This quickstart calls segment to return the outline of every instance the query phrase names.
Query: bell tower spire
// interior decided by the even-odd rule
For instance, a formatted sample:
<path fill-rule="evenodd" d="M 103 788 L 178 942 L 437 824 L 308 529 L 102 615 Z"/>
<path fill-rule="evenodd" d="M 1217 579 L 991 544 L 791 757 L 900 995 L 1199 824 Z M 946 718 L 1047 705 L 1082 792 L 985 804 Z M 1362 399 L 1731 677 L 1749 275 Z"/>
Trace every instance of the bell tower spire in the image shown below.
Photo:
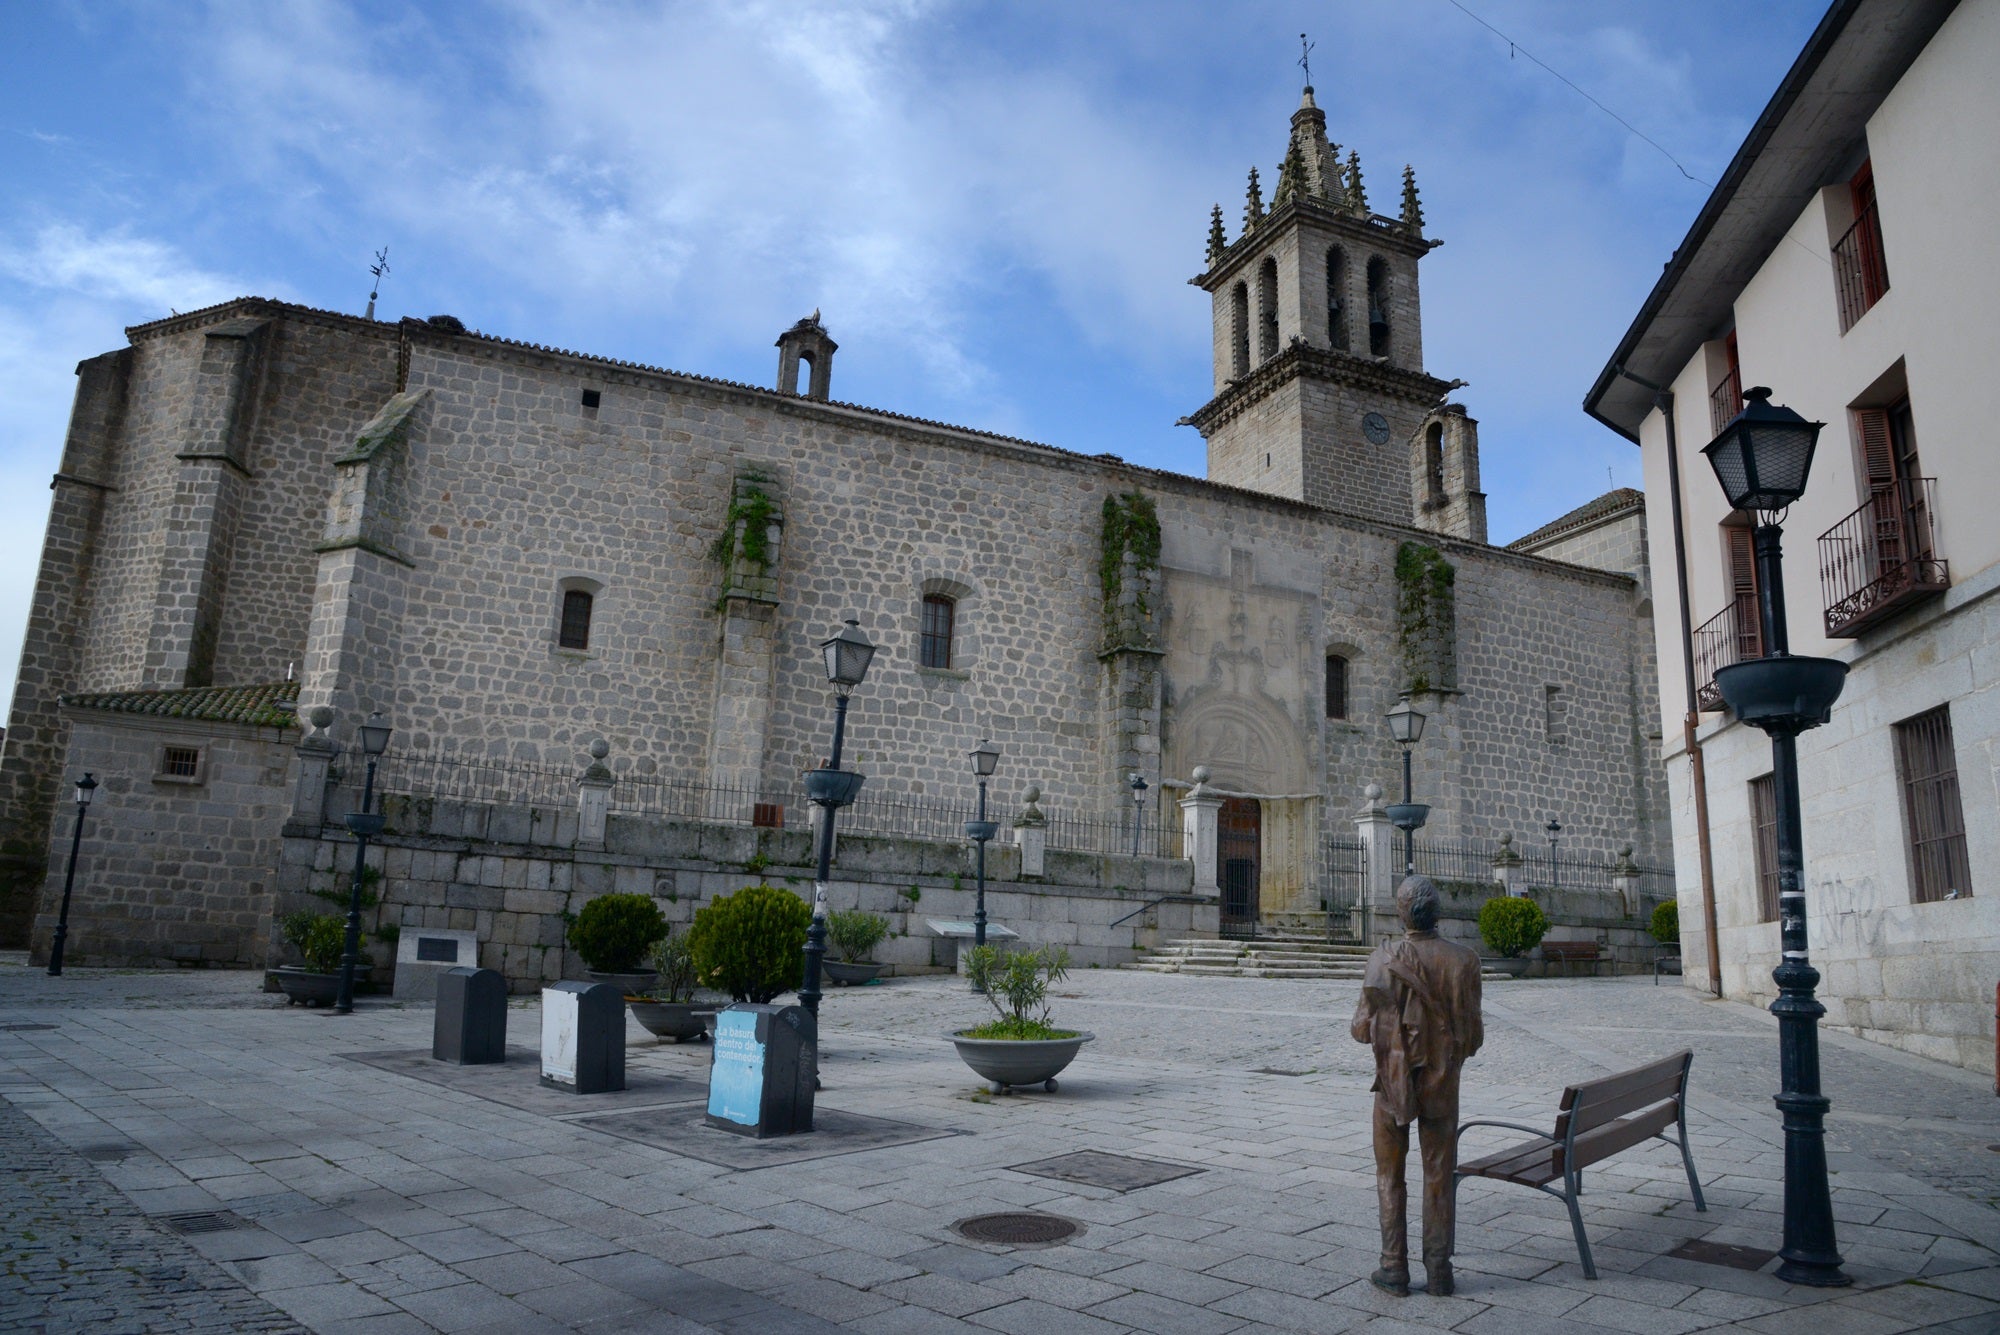
<path fill-rule="evenodd" d="M 1209 479 L 1359 515 L 1426 527 L 1420 506 L 1436 507 L 1424 472 L 1424 496 L 1413 483 L 1412 450 L 1450 387 L 1423 370 L 1417 263 L 1437 242 L 1425 237 L 1412 173 L 1406 170 L 1399 217 L 1378 216 L 1369 208 L 1356 150 L 1342 159 L 1310 81 L 1310 42 L 1302 35 L 1300 65 L 1306 77 L 1267 211 L 1255 167 L 1251 169 L 1242 233 L 1230 243 L 1212 214 L 1205 270 L 1190 281 L 1211 293 L 1214 334 L 1214 398 L 1187 418 L 1208 440 Z"/>

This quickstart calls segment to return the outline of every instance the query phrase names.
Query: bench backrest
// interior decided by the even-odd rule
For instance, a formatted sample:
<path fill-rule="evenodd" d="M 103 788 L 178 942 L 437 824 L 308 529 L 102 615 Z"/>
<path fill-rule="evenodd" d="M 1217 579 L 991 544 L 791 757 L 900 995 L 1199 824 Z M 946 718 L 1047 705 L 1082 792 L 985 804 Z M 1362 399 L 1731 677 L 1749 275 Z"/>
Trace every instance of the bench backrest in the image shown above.
<path fill-rule="evenodd" d="M 1656 1135 L 1684 1118 L 1686 1080 L 1692 1057 L 1691 1050 L 1685 1050 L 1639 1068 L 1569 1087 L 1564 1092 L 1553 1138 L 1558 1142 L 1555 1165 L 1558 1170 L 1580 1169 Z"/>

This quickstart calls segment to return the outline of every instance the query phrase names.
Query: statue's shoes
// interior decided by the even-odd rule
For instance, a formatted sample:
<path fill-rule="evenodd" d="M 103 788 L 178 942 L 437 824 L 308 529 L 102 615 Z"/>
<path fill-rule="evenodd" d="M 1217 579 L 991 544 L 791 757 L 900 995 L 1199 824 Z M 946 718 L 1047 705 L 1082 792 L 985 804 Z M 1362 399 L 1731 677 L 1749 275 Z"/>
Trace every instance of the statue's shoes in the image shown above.
<path fill-rule="evenodd" d="M 1371 1283 L 1376 1287 L 1394 1296 L 1407 1297 L 1411 1293 L 1408 1270 L 1393 1270 L 1386 1268 L 1379 1268 L 1370 1275 Z"/>
<path fill-rule="evenodd" d="M 1433 1296 L 1450 1296 L 1454 1293 L 1455 1285 L 1452 1269 L 1447 1263 L 1434 1266 L 1426 1265 L 1426 1291 Z"/>

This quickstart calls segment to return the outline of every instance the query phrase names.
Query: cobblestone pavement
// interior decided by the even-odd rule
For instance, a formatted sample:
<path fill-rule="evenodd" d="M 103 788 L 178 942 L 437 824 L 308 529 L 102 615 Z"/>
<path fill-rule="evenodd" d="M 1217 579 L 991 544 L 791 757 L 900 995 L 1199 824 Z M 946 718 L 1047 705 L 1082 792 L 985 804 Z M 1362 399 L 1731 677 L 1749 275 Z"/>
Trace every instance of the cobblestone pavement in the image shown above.
<path fill-rule="evenodd" d="M 137 1213 L 88 1161 L 4 1101 L 0 1104 L 0 1258 L 0 1330 L 113 1334 L 121 1332 L 217 1332 L 295 1332 L 303 1329 L 155 1220 Z M 137 1147 L 120 1145 L 119 1154 Z"/>
<path fill-rule="evenodd" d="M 1547 1123 L 1562 1085 L 1687 1045 L 1695 1049 L 1692 1139 L 1711 1209 L 1694 1213 L 1673 1151 L 1640 1146 L 1592 1171 L 1583 1206 L 1602 1278 L 1583 1279 L 1561 1205 L 1522 1189 L 1471 1182 L 1461 1191 L 1457 1296 L 1390 1299 L 1367 1284 L 1376 1246 L 1366 1050 L 1346 1036 L 1354 983 L 1189 978 L 1086 969 L 1058 986 L 1056 1020 L 1096 1033 L 1055 1093 L 990 1097 L 943 1040 L 986 1012 L 960 981 L 934 976 L 827 994 L 821 1132 L 704 1148 L 698 1114 L 706 1048 L 654 1044 L 634 1027 L 627 1063 L 641 1097 L 537 1106 L 533 1068 L 485 1073 L 521 1086 L 498 1102 L 440 1067 L 424 1080 L 340 1055 L 428 1049 L 431 1011 L 374 1002 L 349 1018 L 285 1008 L 242 974 L 75 971 L 58 981 L 0 956 L 0 1092 L 40 1149 L 0 1182 L 38 1210 L 76 1203 L 208 1264 L 205 1317 L 257 1302 L 314 1331 L 880 1332 L 1208 1332 L 1453 1330 L 1478 1335 L 1730 1330 L 1819 1335 L 2000 1331 L 2000 1153 L 2000 1106 L 1983 1077 L 1829 1034 L 1823 1042 L 1839 1240 L 1856 1287 L 1829 1292 L 1667 1254 L 1686 1238 L 1771 1250 L 1779 1244 L 1782 1150 L 1774 1108 L 1775 1026 L 1762 1011 L 1635 979 L 1496 983 L 1487 988 L 1488 1047 L 1466 1070 L 1465 1115 Z M 1022 1166 L 1081 1149 L 1186 1166 L 1198 1172 L 1131 1191 L 1053 1180 Z M 1046 1249 L 977 1245 L 951 1230 L 955 1220 L 998 1209 L 1048 1212 L 1080 1223 L 1079 1236 Z M 75 1291 L 110 1311 L 155 1285 L 87 1266 Z M 841 1114 L 891 1120 L 930 1139 L 864 1144 L 829 1130 Z M 182 1240 L 149 1222 L 156 1215 L 226 1211 L 239 1226 Z M 35 1328 L 34 1293 L 0 1289 L 0 1325 Z M 513 1042 L 532 1046 L 539 1016 L 532 1001 L 509 1011 Z M 74 1151 L 116 1143 L 136 1148 L 118 1161 L 84 1164 Z"/>

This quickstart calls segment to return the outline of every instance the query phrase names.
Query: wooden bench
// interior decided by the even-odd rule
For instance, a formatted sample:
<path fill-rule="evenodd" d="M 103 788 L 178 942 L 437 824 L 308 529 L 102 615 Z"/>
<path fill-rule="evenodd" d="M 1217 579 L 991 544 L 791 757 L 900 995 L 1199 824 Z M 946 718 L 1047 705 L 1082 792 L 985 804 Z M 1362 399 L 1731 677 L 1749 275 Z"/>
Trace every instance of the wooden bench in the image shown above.
<path fill-rule="evenodd" d="M 1543 941 L 1541 948 L 1545 965 L 1552 966 L 1560 964 L 1566 966 L 1581 964 L 1590 967 L 1594 971 L 1597 966 L 1606 962 L 1602 957 L 1600 944 L 1595 941 Z"/>
<path fill-rule="evenodd" d="M 1533 1139 L 1458 1166 L 1453 1177 L 1454 1195 L 1460 1178 L 1477 1177 L 1522 1184 L 1565 1201 L 1586 1278 L 1597 1278 L 1577 1202 L 1580 1195 L 1582 1169 L 1655 1137 L 1679 1147 L 1696 1210 L 1707 1209 L 1686 1139 L 1686 1087 L 1692 1052 L 1685 1049 L 1668 1058 L 1622 1073 L 1566 1088 L 1562 1096 L 1553 1134 L 1544 1136 L 1531 1127 L 1503 1121 L 1475 1120 L 1459 1125 L 1455 1139 L 1472 1127 L 1495 1126 L 1529 1133 Z"/>

